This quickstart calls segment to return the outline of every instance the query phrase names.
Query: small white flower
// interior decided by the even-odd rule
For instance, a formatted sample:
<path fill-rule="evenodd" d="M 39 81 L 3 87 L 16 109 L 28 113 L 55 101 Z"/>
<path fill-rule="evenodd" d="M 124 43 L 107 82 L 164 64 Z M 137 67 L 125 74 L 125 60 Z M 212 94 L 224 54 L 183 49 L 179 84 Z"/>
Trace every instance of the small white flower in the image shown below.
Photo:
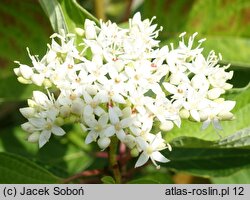
<path fill-rule="evenodd" d="M 93 117 L 95 116 L 84 116 L 84 120 L 86 124 L 88 127 L 87 129 L 89 132 L 85 140 L 85 143 L 88 144 L 94 141 L 96 141 L 99 135 L 100 137 L 105 136 L 105 130 L 107 129 L 108 125 L 108 120 L 109 118 L 107 113 L 101 115 L 99 119 L 97 120 Z"/>
<path fill-rule="evenodd" d="M 105 111 L 100 107 L 100 103 L 103 101 L 100 99 L 100 95 L 98 93 L 92 98 L 87 92 L 83 91 L 83 96 L 86 104 L 84 110 L 84 115 L 90 115 L 94 114 L 98 116 L 102 115 Z"/>
<path fill-rule="evenodd" d="M 65 134 L 65 131 L 60 127 L 54 124 L 50 119 L 38 118 L 30 118 L 29 121 L 35 128 L 36 131 L 41 131 L 41 133 L 39 137 L 39 148 L 40 148 L 45 145 L 48 141 L 51 135 L 52 132 L 54 135 L 61 136 Z"/>
<path fill-rule="evenodd" d="M 120 109 L 117 107 L 116 109 L 112 107 L 110 107 L 109 110 L 109 116 L 111 124 L 106 130 L 104 134 L 109 137 L 115 134 L 121 141 L 123 141 L 126 135 L 124 129 L 129 127 L 132 124 L 133 120 L 131 117 L 124 118 L 120 120 L 119 118 L 123 116 L 118 114 L 119 112 L 115 111 L 118 109 L 118 110 L 121 113 Z"/>
<path fill-rule="evenodd" d="M 234 107 L 236 103 L 235 101 L 223 101 L 218 103 L 214 102 L 211 102 L 209 106 L 205 111 L 207 116 L 207 120 L 204 121 L 202 127 L 202 129 L 206 129 L 209 125 L 211 122 L 215 129 L 222 130 L 222 128 L 219 122 L 220 119 L 223 119 L 223 117 L 228 117 L 229 115 L 231 120 L 233 116 L 230 113 L 230 112 Z"/>
<path fill-rule="evenodd" d="M 139 146 L 142 151 L 141 155 L 140 155 L 138 160 L 135 165 L 135 167 L 139 167 L 145 164 L 148 160 L 150 158 L 153 163 L 156 167 L 159 167 L 159 165 L 157 165 L 155 161 L 165 163 L 170 161 L 162 155 L 159 151 L 168 148 L 164 143 L 164 141 L 161 136 L 161 133 L 158 133 L 153 139 L 150 143 L 146 142 L 145 140 L 140 137 L 139 137 L 136 139 Z"/>

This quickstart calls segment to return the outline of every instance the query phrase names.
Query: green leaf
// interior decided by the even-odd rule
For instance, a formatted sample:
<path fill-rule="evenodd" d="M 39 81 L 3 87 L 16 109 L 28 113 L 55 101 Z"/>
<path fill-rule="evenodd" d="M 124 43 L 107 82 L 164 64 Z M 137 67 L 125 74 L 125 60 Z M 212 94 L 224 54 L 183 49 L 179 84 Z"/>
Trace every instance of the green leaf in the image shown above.
<path fill-rule="evenodd" d="M 246 149 L 242 149 L 234 148 L 227 149 L 201 148 L 183 148 L 175 147 L 172 152 L 167 151 L 163 151 L 163 154 L 171 161 L 160 165 L 177 171 L 192 173 L 191 174 L 202 176 L 226 176 L 234 173 L 240 169 L 246 168 L 250 166 L 250 150 Z"/>
<path fill-rule="evenodd" d="M 250 25 L 248 20 L 249 18 L 248 13 L 250 6 L 250 2 L 247 0 L 234 0 L 230 1 L 214 0 L 215 1 L 207 0 L 199 0 L 195 1 L 193 5 L 189 11 L 188 18 L 186 19 L 187 23 L 185 25 L 186 31 L 195 31 L 199 32 L 203 34 L 212 35 L 224 35 L 231 36 L 233 35 L 250 36 Z"/>
<path fill-rule="evenodd" d="M 163 165 L 179 171 L 188 172 L 195 175 L 208 176 L 226 176 L 230 174 L 234 173 L 243 168 L 250 166 L 250 129 L 246 128 L 237 132 L 234 134 L 220 140 L 216 141 L 208 141 L 192 137 L 182 137 L 176 138 L 171 141 L 171 144 L 173 148 L 173 152 L 165 152 L 170 160 L 170 162 Z"/>
<path fill-rule="evenodd" d="M 114 181 L 113 177 L 109 176 L 103 176 L 105 177 L 101 178 L 101 181 L 106 184 L 115 184 L 115 179 Z"/>
<path fill-rule="evenodd" d="M 184 27 L 187 22 L 187 18 L 189 14 L 188 10 L 189 11 L 193 4 L 193 0 L 192 2 L 188 1 L 170 1 L 160 0 L 156 1 L 152 0 L 147 0 L 146 2 L 145 0 L 140 9 L 143 18 L 151 18 L 155 15 L 157 17 L 155 21 L 155 23 L 159 24 L 159 26 L 163 26 L 164 30 L 164 31 L 160 33 L 160 36 L 165 39 L 170 37 L 174 37 L 178 35 L 179 31 L 180 32 L 186 31 Z M 174 19 L 174 24 L 173 22 Z"/>
<path fill-rule="evenodd" d="M 75 28 L 83 28 L 84 22 L 85 19 L 89 19 L 94 21 L 97 23 L 99 23 L 97 19 L 89 13 L 76 2 L 76 0 L 39 0 L 40 3 L 45 12 L 49 18 L 52 26 L 55 32 L 60 33 L 62 28 L 66 33 L 75 33 Z"/>
<path fill-rule="evenodd" d="M 93 157 L 83 148 L 84 142 L 83 135 L 79 136 L 77 140 L 82 141 L 82 147 L 74 145 L 68 138 L 71 134 L 76 135 L 81 134 L 74 129 L 68 131 L 64 138 L 56 137 L 51 137 L 50 141 L 46 144 L 43 148 L 39 149 L 37 144 L 34 144 L 27 142 L 27 135 L 29 135 L 20 129 L 22 128 L 14 128 L 10 129 L 1 130 L 0 135 L 0 151 L 12 153 L 20 155 L 34 161 L 41 166 L 44 167 L 54 174 L 61 177 L 65 177 L 71 176 L 84 170 L 90 166 L 93 162 Z M 89 150 L 92 145 L 89 145 Z"/>
<path fill-rule="evenodd" d="M 234 134 L 219 140 L 215 141 L 208 141 L 193 137 L 184 137 L 186 136 L 176 138 L 171 141 L 171 146 L 175 148 L 175 147 L 194 148 L 242 148 L 250 148 L 250 128 L 246 128 L 244 129 L 239 131 Z"/>
<path fill-rule="evenodd" d="M 240 170 L 232 175 L 231 176 L 223 177 L 212 177 L 211 179 L 212 183 L 219 184 L 250 184 L 250 168 L 246 169 L 244 169 Z"/>
<path fill-rule="evenodd" d="M 216 143 L 212 141 L 210 141 L 202 140 L 198 138 L 193 137 L 189 137 L 183 136 L 181 137 L 175 138 L 170 142 L 172 143 L 170 143 L 172 147 L 179 147 L 192 148 L 196 148 L 211 147 Z"/>
<path fill-rule="evenodd" d="M 31 52 L 40 55 L 45 53 L 47 48 L 46 44 L 49 40 L 49 36 L 51 32 L 47 19 L 37 1 L 29 1 L 9 0 L 7 1 L 1 1 L 0 8 L 0 34 L 1 38 L 0 49 L 0 82 L 3 83 L 9 76 L 12 80 L 11 74 L 14 76 L 13 68 L 18 65 L 13 62 L 16 60 L 27 64 L 31 62 L 25 47 L 29 47 Z M 2 78 L 7 78 L 3 81 Z M 13 92 L 13 96 L 15 95 Z M 0 94 L 0 98 L 2 97 Z"/>
<path fill-rule="evenodd" d="M 34 163 L 22 157 L 12 154 L 4 153 L 0 153 L 0 183 L 7 183 L 16 184 L 20 183 L 25 184 L 31 184 L 52 183 L 59 183 L 60 181 L 61 180 L 46 170 L 40 167 Z"/>
<path fill-rule="evenodd" d="M 231 64 L 231 70 L 239 69 L 246 70 L 250 70 L 250 61 L 249 57 L 250 51 L 250 39 L 248 38 L 239 37 L 233 36 L 216 36 L 204 35 L 204 36 L 207 40 L 203 43 L 205 56 L 209 54 L 208 53 L 212 50 L 213 50 L 218 53 L 222 54 L 223 59 L 221 64 Z M 240 49 L 241 53 L 236 55 L 235 51 L 236 49 Z"/>
<path fill-rule="evenodd" d="M 13 62 L 17 60 L 22 63 L 29 64 L 31 63 L 26 48 L 28 46 L 32 54 L 34 52 L 39 55 L 46 53 L 46 44 L 48 41 L 51 30 L 44 14 L 37 1 L 26 1 L 10 0 L 8 1 L 2 1 L 0 5 L 0 24 L 3 26 L 0 26 L 0 34 L 1 38 L 0 49 L 0 103 L 8 101 L 18 101 L 26 99 L 31 96 L 32 90 L 36 88 L 35 86 L 27 85 L 23 85 L 18 82 L 15 74 L 14 76 L 13 68 L 19 66 Z"/>
<path fill-rule="evenodd" d="M 26 100 L 32 96 L 32 92 L 35 90 L 39 90 L 39 87 L 34 85 L 24 85 L 20 83 L 17 81 L 17 77 L 14 75 L 6 78 L 2 78 L 0 82 L 0 103 L 2 102 L 13 101 L 17 102 L 18 101 Z"/>

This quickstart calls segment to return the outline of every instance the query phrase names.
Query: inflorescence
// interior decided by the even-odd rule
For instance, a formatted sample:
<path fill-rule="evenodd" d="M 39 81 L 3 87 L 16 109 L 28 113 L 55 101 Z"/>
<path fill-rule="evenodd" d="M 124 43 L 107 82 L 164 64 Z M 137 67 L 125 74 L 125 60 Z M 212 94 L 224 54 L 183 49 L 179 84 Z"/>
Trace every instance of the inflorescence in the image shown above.
<path fill-rule="evenodd" d="M 78 28 L 75 32 L 83 38 L 81 44 L 76 44 L 76 34 L 53 34 L 51 43 L 48 47 L 48 51 L 40 61 L 37 56 L 31 55 L 28 49 L 29 56 L 32 61 L 32 67 L 17 62 L 20 66 L 13 70 L 21 83 L 32 84 L 43 87 L 46 92 L 34 91 L 32 99 L 28 99 L 28 107 L 21 108 L 20 112 L 29 121 L 22 124 L 22 128 L 30 134 L 28 138 L 28 142 L 38 142 L 40 148 L 48 142 L 52 134 L 59 136 L 66 134 L 62 126 L 69 123 L 79 123 L 86 134 L 85 144 L 96 142 L 103 151 L 110 145 L 111 137 L 116 137 L 131 150 L 131 155 L 139 158 L 135 165 L 137 167 L 144 165 L 150 158 L 157 167 L 157 162 L 166 162 L 170 161 L 159 152 L 164 149 L 171 150 L 171 146 L 162 138 L 161 131 L 167 132 L 172 130 L 174 126 L 181 127 L 181 119 L 188 119 L 198 122 L 203 122 L 203 129 L 212 123 L 216 129 L 222 129 L 218 121 L 225 120 L 230 120 L 234 117 L 231 111 L 235 105 L 234 101 L 226 100 L 220 96 L 227 90 L 231 89 L 232 85 L 226 82 L 234 76 L 232 71 L 227 72 L 228 66 L 219 66 L 220 55 L 216 55 L 212 50 L 205 59 L 201 45 L 204 39 L 199 41 L 197 46 L 193 47 L 196 33 L 190 37 L 186 43 L 185 38 L 185 33 L 181 34 L 179 44 L 177 48 L 172 44 L 159 47 L 160 40 L 156 40 L 161 29 L 151 19 L 142 20 L 139 12 L 129 21 L 129 28 L 121 28 L 116 24 L 109 21 L 105 23 L 101 21 L 99 26 L 92 21 L 85 19 L 84 30 Z M 156 121 L 159 126 L 158 131 L 153 132 L 152 128 Z"/>

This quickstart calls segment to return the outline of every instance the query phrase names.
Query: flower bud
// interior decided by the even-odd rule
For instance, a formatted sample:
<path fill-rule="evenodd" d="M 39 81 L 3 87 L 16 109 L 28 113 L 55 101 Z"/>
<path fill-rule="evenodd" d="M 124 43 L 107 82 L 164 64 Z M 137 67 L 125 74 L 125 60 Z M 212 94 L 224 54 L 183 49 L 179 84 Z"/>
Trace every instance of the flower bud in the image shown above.
<path fill-rule="evenodd" d="M 214 89 L 210 89 L 207 94 L 209 99 L 213 99 L 211 100 L 219 98 L 220 95 L 224 93 L 224 90 L 220 88 L 212 88 Z"/>
<path fill-rule="evenodd" d="M 224 90 L 228 90 L 232 88 L 234 86 L 232 84 L 226 83 L 225 84 L 223 88 Z"/>
<path fill-rule="evenodd" d="M 84 34 L 84 30 L 81 28 L 76 27 L 75 30 L 76 34 L 80 36 L 83 36 Z"/>
<path fill-rule="evenodd" d="M 109 145 L 111 141 L 110 138 L 106 137 L 102 137 L 104 138 L 101 138 L 97 141 L 98 145 L 101 149 L 106 149 Z"/>
<path fill-rule="evenodd" d="M 48 97 L 47 96 L 47 95 L 42 92 L 38 91 L 33 91 L 33 97 L 35 102 L 40 105 L 46 106 L 49 101 Z"/>
<path fill-rule="evenodd" d="M 220 119 L 221 120 L 232 120 L 234 116 L 231 112 L 223 112 L 223 111 L 219 113 L 218 116 Z"/>
<path fill-rule="evenodd" d="M 86 92 L 90 95 L 94 95 L 93 96 L 97 94 L 97 88 L 93 85 L 87 85 L 86 89 L 85 87 Z"/>
<path fill-rule="evenodd" d="M 18 77 L 17 79 L 20 83 L 25 84 L 30 84 L 33 82 L 30 80 L 28 80 L 22 77 Z"/>
<path fill-rule="evenodd" d="M 30 136 L 29 134 L 28 141 L 29 142 L 34 143 L 38 142 L 40 134 L 39 132 L 36 132 L 32 133 Z"/>
<path fill-rule="evenodd" d="M 136 145 L 135 142 L 135 137 L 134 137 L 131 135 L 126 135 L 123 142 L 131 149 Z"/>
<path fill-rule="evenodd" d="M 181 118 L 183 119 L 187 119 L 191 116 L 190 115 L 189 111 L 185 109 L 181 109 L 179 113 Z"/>
<path fill-rule="evenodd" d="M 52 87 L 52 82 L 48 79 L 44 79 L 43 84 L 45 88 L 49 88 Z"/>
<path fill-rule="evenodd" d="M 205 111 L 201 111 L 199 112 L 200 120 L 201 122 L 206 121 L 208 119 L 208 115 Z"/>
<path fill-rule="evenodd" d="M 29 122 L 27 122 L 23 124 L 22 123 L 21 128 L 25 131 L 31 133 L 35 131 L 35 127 Z"/>
<path fill-rule="evenodd" d="M 137 148 L 133 148 L 130 152 L 131 156 L 133 157 L 137 157 L 139 154 L 139 152 Z"/>
<path fill-rule="evenodd" d="M 31 77 L 32 82 L 37 85 L 40 86 L 43 84 L 44 80 L 44 76 L 40 74 L 33 74 Z"/>
<path fill-rule="evenodd" d="M 69 117 L 64 120 L 64 122 L 68 124 L 72 124 L 78 121 L 80 119 L 78 117 L 74 115 L 70 115 Z"/>
<path fill-rule="evenodd" d="M 84 106 L 84 102 L 80 99 L 79 98 L 75 100 L 72 102 L 71 108 L 71 112 L 77 115 L 81 115 L 83 111 Z"/>
<path fill-rule="evenodd" d="M 94 39 L 96 38 L 96 33 L 95 24 L 94 22 L 87 19 L 86 18 L 84 26 L 86 39 L 91 39 L 89 40 Z"/>
<path fill-rule="evenodd" d="M 33 74 L 33 72 L 32 68 L 28 67 L 30 66 L 24 65 L 20 65 L 20 72 L 23 77 L 23 78 L 28 79 L 30 79 Z"/>
<path fill-rule="evenodd" d="M 226 100 L 223 98 L 217 98 L 219 99 L 215 99 L 214 102 L 218 103 L 222 103 Z"/>
<path fill-rule="evenodd" d="M 161 122 L 160 129 L 164 131 L 169 131 L 173 129 L 174 125 L 172 121 L 166 121 L 162 123 Z"/>
<path fill-rule="evenodd" d="M 63 126 L 64 124 L 64 119 L 61 117 L 57 117 L 55 120 L 55 124 L 58 126 Z"/>
<path fill-rule="evenodd" d="M 27 100 L 28 106 L 33 108 L 37 106 L 37 103 L 33 100 L 29 99 Z"/>
<path fill-rule="evenodd" d="M 21 113 L 25 118 L 29 118 L 33 117 L 35 113 L 35 109 L 31 107 L 27 107 L 23 108 L 20 108 L 19 110 Z"/>
<path fill-rule="evenodd" d="M 14 72 L 17 76 L 21 76 L 20 69 L 18 68 L 14 68 L 13 70 Z"/>
<path fill-rule="evenodd" d="M 70 115 L 71 111 L 70 107 L 67 105 L 63 105 L 65 106 L 61 106 L 60 109 L 60 115 L 65 118 L 66 117 L 68 117 Z"/>

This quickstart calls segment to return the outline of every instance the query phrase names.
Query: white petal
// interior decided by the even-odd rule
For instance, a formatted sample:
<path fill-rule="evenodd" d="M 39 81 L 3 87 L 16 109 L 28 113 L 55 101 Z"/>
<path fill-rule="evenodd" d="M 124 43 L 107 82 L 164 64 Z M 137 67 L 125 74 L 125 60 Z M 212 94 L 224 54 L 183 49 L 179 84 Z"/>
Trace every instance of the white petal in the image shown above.
<path fill-rule="evenodd" d="M 117 136 L 120 141 L 124 141 L 124 140 L 126 136 L 126 135 L 123 129 L 122 129 L 116 133 Z"/>
<path fill-rule="evenodd" d="M 212 120 L 208 119 L 207 120 L 203 122 L 201 130 L 202 129 L 203 130 L 207 128 L 209 125 L 211 121 Z"/>
<path fill-rule="evenodd" d="M 104 113 L 106 114 L 104 114 L 99 118 L 98 123 L 100 123 L 102 125 L 106 125 L 108 121 L 109 117 L 108 118 L 108 114 Z"/>
<path fill-rule="evenodd" d="M 45 130 L 40 134 L 39 141 L 39 148 L 40 148 L 46 144 L 48 142 L 51 135 L 51 132 L 47 130 Z"/>
<path fill-rule="evenodd" d="M 215 129 L 222 130 L 223 129 L 221 125 L 220 124 L 219 120 L 218 119 L 214 119 L 213 118 L 212 123 Z"/>
<path fill-rule="evenodd" d="M 98 116 L 100 116 L 106 112 L 102 109 L 102 108 L 98 106 L 98 107 L 94 109 L 94 113 Z"/>
<path fill-rule="evenodd" d="M 32 133 L 37 129 L 29 122 L 25 122 L 27 123 L 23 123 L 21 126 L 22 129 L 27 132 Z"/>
<path fill-rule="evenodd" d="M 166 82 L 164 82 L 163 85 L 166 90 L 171 93 L 174 94 L 177 92 L 177 88 L 173 85 Z"/>
<path fill-rule="evenodd" d="M 138 12 L 134 14 L 133 19 L 132 19 L 134 24 L 142 23 L 141 22 L 141 16 L 140 12 Z"/>
<path fill-rule="evenodd" d="M 94 115 L 89 115 L 91 116 L 85 116 L 85 122 L 88 127 L 95 127 L 97 124 L 97 122 L 95 118 L 94 119 Z"/>
<path fill-rule="evenodd" d="M 125 104 L 126 102 L 123 97 L 122 95 L 118 94 L 114 94 L 112 97 L 112 99 L 113 101 L 118 103 Z"/>
<path fill-rule="evenodd" d="M 92 98 L 91 97 L 87 92 L 83 92 L 83 96 L 86 103 L 89 104 L 92 102 Z"/>
<path fill-rule="evenodd" d="M 139 137 L 137 137 L 136 140 L 137 143 L 142 150 L 146 150 L 149 145 L 143 138 Z"/>
<path fill-rule="evenodd" d="M 57 126 L 53 126 L 51 131 L 52 131 L 53 134 L 59 136 L 61 136 L 65 134 L 66 133 L 62 128 Z"/>
<path fill-rule="evenodd" d="M 90 105 L 86 105 L 84 109 L 84 116 L 88 116 L 93 115 L 94 110 L 93 109 Z"/>
<path fill-rule="evenodd" d="M 228 112 L 232 110 L 236 104 L 236 102 L 235 101 L 231 101 L 227 100 L 229 101 L 224 101 L 222 105 L 223 107 L 222 111 L 223 110 L 224 111 L 228 111 Z"/>
<path fill-rule="evenodd" d="M 42 118 L 30 118 L 29 120 L 31 124 L 38 128 L 44 128 L 46 123 L 46 120 Z"/>
<path fill-rule="evenodd" d="M 104 131 L 104 135 L 108 137 L 110 137 L 114 135 L 116 131 L 115 130 L 114 126 L 110 125 L 112 126 L 110 126 Z"/>
<path fill-rule="evenodd" d="M 35 143 L 39 141 L 40 133 L 38 132 L 34 132 L 36 133 L 31 133 L 33 134 L 29 135 L 28 140 L 28 142 Z"/>
<path fill-rule="evenodd" d="M 140 128 L 133 126 L 131 126 L 130 129 L 132 133 L 136 136 L 139 136 L 141 132 L 142 132 Z"/>
<path fill-rule="evenodd" d="M 43 93 L 39 91 L 34 91 L 33 93 L 33 97 L 35 101 L 36 102 L 41 105 L 44 105 L 49 101 L 47 95 L 46 95 Z"/>
<path fill-rule="evenodd" d="M 142 154 L 141 152 L 141 154 L 135 165 L 135 168 L 139 167 L 143 165 L 148 161 L 149 157 L 148 155 L 143 152 Z"/>
<path fill-rule="evenodd" d="M 165 158 L 160 152 L 156 151 L 152 153 L 150 157 L 151 157 L 151 159 L 156 161 L 164 163 L 169 162 L 169 159 Z"/>
<path fill-rule="evenodd" d="M 88 39 L 92 39 L 96 38 L 96 36 L 95 23 L 93 21 L 86 19 L 84 25 L 85 33 L 85 37 Z"/>
<path fill-rule="evenodd" d="M 179 116 L 178 118 L 174 120 L 174 122 L 179 129 L 181 125 L 181 118 Z"/>
<path fill-rule="evenodd" d="M 98 134 L 96 132 L 92 131 L 90 131 L 87 136 L 85 140 L 86 145 L 87 144 L 90 144 L 91 142 L 96 141 L 96 140 L 98 136 Z"/>
<path fill-rule="evenodd" d="M 31 78 L 34 84 L 39 85 L 37 86 L 41 86 L 43 84 L 44 80 L 44 76 L 41 74 L 33 74 Z"/>
<path fill-rule="evenodd" d="M 98 92 L 95 97 L 100 100 L 101 103 L 107 103 L 109 100 L 107 93 L 108 92 L 101 91 L 103 92 Z"/>
<path fill-rule="evenodd" d="M 215 99 L 219 98 L 219 96 L 225 91 L 223 89 L 219 88 L 212 88 L 214 89 L 210 89 L 207 93 L 209 99 Z"/>
<path fill-rule="evenodd" d="M 114 109 L 115 108 L 110 107 L 109 110 L 109 117 L 112 124 L 115 124 L 119 122 L 119 118 L 117 114 Z"/>
<path fill-rule="evenodd" d="M 30 107 L 26 107 L 24 108 L 20 108 L 19 110 L 21 113 L 25 118 L 29 118 L 33 117 L 35 113 L 35 109 Z"/>
<path fill-rule="evenodd" d="M 120 123 L 122 128 L 124 128 L 128 127 L 132 124 L 133 120 L 132 118 L 124 118 L 126 119 L 122 119 Z"/>
<path fill-rule="evenodd" d="M 190 113 L 194 120 L 196 120 L 198 123 L 200 121 L 200 117 L 198 111 L 196 110 L 190 110 Z"/>

